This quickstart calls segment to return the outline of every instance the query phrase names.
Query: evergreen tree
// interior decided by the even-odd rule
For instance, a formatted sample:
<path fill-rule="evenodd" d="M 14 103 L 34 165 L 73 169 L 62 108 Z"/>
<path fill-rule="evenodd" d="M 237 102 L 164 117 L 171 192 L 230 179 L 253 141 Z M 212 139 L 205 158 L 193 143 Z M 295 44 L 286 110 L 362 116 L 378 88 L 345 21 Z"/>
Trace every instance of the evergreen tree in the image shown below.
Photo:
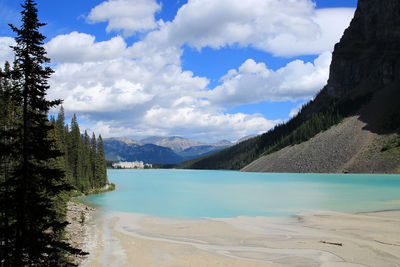
<path fill-rule="evenodd" d="M 6 62 L 4 68 L 4 72 L 0 69 L 0 155 L 1 159 L 0 164 L 0 181 L 5 179 L 6 174 L 9 173 L 11 161 L 11 150 L 13 146 L 11 144 L 18 136 L 15 130 L 15 126 L 18 120 L 18 114 L 20 117 L 20 112 L 18 95 L 16 92 L 16 88 L 13 84 L 12 71 L 9 62 Z"/>
<path fill-rule="evenodd" d="M 83 192 L 79 178 L 82 177 L 82 154 L 81 149 L 82 151 L 82 145 L 79 126 L 77 120 L 76 114 L 75 113 L 71 121 L 70 128 L 71 129 L 68 135 L 68 164 L 72 179 L 73 180 L 69 182 Z"/>
<path fill-rule="evenodd" d="M 92 135 L 90 147 L 90 157 L 91 171 L 93 179 L 91 182 L 91 187 L 94 188 L 97 186 L 96 180 L 96 176 L 97 170 L 96 172 L 97 162 L 97 143 L 95 134 L 93 133 Z"/>
<path fill-rule="evenodd" d="M 93 176 L 91 162 L 90 156 L 91 156 L 90 138 L 86 130 L 83 136 L 82 137 L 82 160 L 83 164 L 82 169 L 83 167 L 83 173 L 81 179 L 81 183 L 83 186 L 84 190 L 90 189 L 92 188 L 93 180 Z"/>
<path fill-rule="evenodd" d="M 48 135 L 50 140 L 54 141 L 53 142 L 51 149 L 60 151 L 61 153 L 56 157 L 51 159 L 48 161 L 48 165 L 52 167 L 60 170 L 64 172 L 65 174 L 65 162 L 64 153 L 61 152 L 62 145 L 62 139 L 56 127 L 56 121 L 52 115 L 50 119 L 50 124 L 52 127 L 50 130 Z"/>
<path fill-rule="evenodd" d="M 63 155 L 62 159 L 63 161 L 63 169 L 67 178 L 67 180 L 70 180 L 71 175 L 69 171 L 68 164 L 68 145 L 67 141 L 68 129 L 66 125 L 65 124 L 65 117 L 64 110 L 63 106 L 61 106 L 55 123 L 56 135 L 59 141 L 59 149 L 60 151 Z"/>
<path fill-rule="evenodd" d="M 104 145 L 101 135 L 99 135 L 97 146 L 97 166 L 96 168 L 97 172 L 96 176 L 97 180 L 97 185 L 98 187 L 102 187 L 106 185 L 107 181 L 107 177 L 106 162 L 105 158 Z"/>
<path fill-rule="evenodd" d="M 18 140 L 12 147 L 12 157 L 16 165 L 7 179 L 6 186 L 8 203 L 13 206 L 7 209 L 7 221 L 2 220 L 2 230 L 8 233 L 5 240 L 2 234 L 0 242 L 0 251 L 2 251 L 2 266 L 61 266 L 70 264 L 66 254 L 79 252 L 68 245 L 63 238 L 64 229 L 66 225 L 65 218 L 65 207 L 59 207 L 60 202 L 56 200 L 62 191 L 69 189 L 64 179 L 63 171 L 55 167 L 52 161 L 63 155 L 55 147 L 54 140 L 50 138 L 51 127 L 47 116 L 50 108 L 59 104 L 59 100 L 51 101 L 45 100 L 46 92 L 49 88 L 47 81 L 52 73 L 52 69 L 44 65 L 49 62 L 43 44 L 45 37 L 39 32 L 39 28 L 46 25 L 38 21 L 36 3 L 32 0 L 26 0 L 22 7 L 22 24 L 20 28 L 10 25 L 17 36 L 15 39 L 17 44 L 13 47 L 16 59 L 16 71 L 20 76 L 18 87 L 18 97 L 22 103 L 22 117 L 20 123 L 16 123 L 16 131 L 19 135 Z"/>
<path fill-rule="evenodd" d="M 16 163 L 15 159 L 18 155 L 17 145 L 19 134 L 18 135 L 17 125 L 20 121 L 21 115 L 21 109 L 19 106 L 20 98 L 15 84 L 16 84 L 15 74 L 10 68 L 10 64 L 6 61 L 4 68 L 4 73 L 0 68 L 0 258 L 4 259 L 11 253 L 10 250 L 11 245 L 15 240 L 11 235 L 11 229 L 16 227 L 12 215 L 16 213 L 15 204 L 10 197 L 11 195 L 15 194 L 15 188 L 10 185 L 10 180 L 15 169 Z"/>

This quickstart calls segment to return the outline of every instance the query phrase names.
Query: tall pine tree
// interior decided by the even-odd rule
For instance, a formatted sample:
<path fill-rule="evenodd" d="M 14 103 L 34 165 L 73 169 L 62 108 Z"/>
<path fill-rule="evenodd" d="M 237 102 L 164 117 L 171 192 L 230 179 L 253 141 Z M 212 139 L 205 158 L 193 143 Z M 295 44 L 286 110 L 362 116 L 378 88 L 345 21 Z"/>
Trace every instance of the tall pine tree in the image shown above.
<path fill-rule="evenodd" d="M 92 135 L 90 147 L 90 160 L 91 168 L 93 179 L 91 183 L 92 188 L 93 187 L 97 187 L 96 179 L 97 167 L 98 169 L 97 162 L 97 143 L 95 133 L 92 134 Z"/>
<path fill-rule="evenodd" d="M 16 164 L 15 158 L 19 156 L 18 146 L 19 138 L 18 126 L 21 118 L 21 109 L 19 106 L 21 99 L 16 86 L 17 78 L 16 80 L 14 71 L 10 69 L 10 65 L 7 61 L 4 67 L 4 71 L 0 70 L 0 258 L 4 260 L 11 252 L 10 248 L 15 240 L 12 235 L 11 228 L 15 227 L 15 222 L 14 218 L 16 213 L 16 206 L 10 196 L 15 195 L 15 188 L 11 186 L 12 175 L 15 170 Z"/>
<path fill-rule="evenodd" d="M 97 165 L 96 170 L 97 172 L 95 178 L 96 176 L 97 187 L 104 187 L 107 183 L 107 175 L 106 164 L 104 147 L 104 143 L 100 134 L 98 139 L 97 146 Z"/>
<path fill-rule="evenodd" d="M 10 25 L 12 29 L 17 35 L 14 49 L 16 61 L 16 72 L 20 75 L 18 89 L 19 97 L 22 101 L 22 116 L 20 122 L 16 124 L 17 140 L 13 145 L 12 150 L 16 152 L 12 154 L 13 159 L 16 164 L 6 181 L 8 203 L 13 206 L 7 209 L 8 215 L 7 222 L 2 221 L 2 230 L 7 232 L 6 240 L 0 240 L 0 251 L 7 251 L 2 256 L 2 266 L 61 266 L 70 264 L 66 254 L 79 252 L 68 245 L 63 238 L 64 229 L 66 225 L 65 218 L 65 208 L 57 206 L 61 203 L 57 199 L 60 193 L 69 188 L 64 178 L 64 172 L 51 163 L 62 155 L 50 137 L 51 126 L 48 120 L 48 112 L 51 107 L 58 105 L 60 101 L 48 101 L 45 97 L 49 87 L 47 82 L 53 71 L 45 65 L 49 62 L 43 44 L 45 37 L 39 32 L 39 28 L 45 25 L 38 20 L 36 4 L 33 0 L 26 0 L 22 7 L 22 25 L 18 28 Z"/>
<path fill-rule="evenodd" d="M 65 124 L 65 118 L 64 109 L 62 105 L 61 107 L 57 117 L 55 124 L 56 135 L 59 142 L 59 146 L 58 148 L 60 151 L 64 156 L 62 157 L 63 163 L 63 169 L 65 172 L 68 181 L 70 176 L 70 174 L 68 166 L 68 146 L 67 141 L 68 129 L 66 125 Z"/>
<path fill-rule="evenodd" d="M 72 180 L 69 182 L 79 188 L 79 190 L 83 191 L 81 185 L 80 181 L 80 177 L 82 177 L 82 144 L 79 127 L 75 113 L 71 121 L 70 128 L 71 129 L 68 135 L 68 164 Z"/>
<path fill-rule="evenodd" d="M 93 176 L 91 163 L 90 158 L 90 138 L 86 130 L 83 136 L 82 137 L 82 164 L 83 162 L 82 170 L 83 172 L 81 178 L 81 182 L 84 188 L 90 188 L 93 183 Z"/>

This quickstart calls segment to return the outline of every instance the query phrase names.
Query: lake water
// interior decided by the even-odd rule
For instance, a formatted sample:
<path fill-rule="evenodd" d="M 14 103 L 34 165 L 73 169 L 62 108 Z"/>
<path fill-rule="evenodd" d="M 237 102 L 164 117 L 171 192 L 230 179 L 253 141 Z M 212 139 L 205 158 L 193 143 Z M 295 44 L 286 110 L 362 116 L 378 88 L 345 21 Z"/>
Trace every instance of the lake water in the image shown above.
<path fill-rule="evenodd" d="M 107 212 L 117 211 L 146 214 L 165 217 L 182 218 L 219 217 L 254 216 L 285 216 L 309 210 L 324 210 L 344 212 L 371 211 L 395 209 L 400 209 L 400 175 L 369 175 L 331 174 L 281 174 L 259 173 L 244 173 L 233 171 L 162 170 L 108 170 L 109 181 L 116 184 L 116 190 L 108 193 L 86 197 L 84 201 L 100 207 Z"/>

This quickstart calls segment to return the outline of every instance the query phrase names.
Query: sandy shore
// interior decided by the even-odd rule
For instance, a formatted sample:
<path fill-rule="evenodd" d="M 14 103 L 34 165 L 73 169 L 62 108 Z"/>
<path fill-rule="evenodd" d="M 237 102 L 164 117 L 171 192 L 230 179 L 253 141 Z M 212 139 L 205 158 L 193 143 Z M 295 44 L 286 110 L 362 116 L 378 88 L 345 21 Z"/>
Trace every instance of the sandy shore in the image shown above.
<path fill-rule="evenodd" d="M 333 266 L 344 267 L 369 266 L 373 267 L 400 266 L 400 211 L 391 211 L 351 214 L 315 211 L 308 214 L 282 218 L 258 217 L 243 217 L 218 219 L 212 218 L 197 220 L 182 220 L 154 217 L 145 215 L 125 213 L 99 214 L 92 222 L 89 247 L 91 254 L 83 266 L 249 266 L 316 266 L 329 267 Z"/>

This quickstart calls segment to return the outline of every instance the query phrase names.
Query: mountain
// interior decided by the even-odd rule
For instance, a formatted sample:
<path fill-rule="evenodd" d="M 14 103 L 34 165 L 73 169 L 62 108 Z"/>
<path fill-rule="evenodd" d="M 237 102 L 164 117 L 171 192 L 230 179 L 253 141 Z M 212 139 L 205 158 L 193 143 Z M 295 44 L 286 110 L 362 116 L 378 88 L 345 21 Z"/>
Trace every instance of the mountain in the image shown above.
<path fill-rule="evenodd" d="M 272 130 L 211 155 L 185 162 L 179 165 L 183 168 L 212 169 L 242 169 L 246 171 L 289 172 L 360 172 L 364 173 L 377 172 L 400 172 L 400 4 L 399 0 L 359 0 L 354 18 L 338 44 L 335 44 L 328 83 L 317 95 L 314 100 L 304 105 L 299 114 L 286 123 L 277 126 Z"/>
<path fill-rule="evenodd" d="M 104 139 L 106 159 L 110 161 L 143 161 L 144 163 L 173 164 L 214 153 L 233 144 L 229 141 L 223 140 L 217 143 L 211 144 L 202 143 L 184 138 L 175 136 L 171 137 L 158 137 L 154 136 L 138 141 L 132 140 L 128 138 L 110 138 Z"/>
<path fill-rule="evenodd" d="M 128 145 L 134 144 L 137 145 L 142 145 L 144 144 L 138 141 L 133 140 L 129 138 L 119 137 L 114 137 L 112 138 L 107 138 L 108 141 L 119 141 Z"/>
<path fill-rule="evenodd" d="M 110 161 L 126 161 L 130 162 L 135 161 L 142 161 L 145 163 L 156 164 L 172 164 L 179 163 L 185 159 L 178 155 L 169 148 L 159 146 L 151 144 L 143 144 L 145 145 L 138 144 L 135 141 L 117 138 L 110 138 L 108 139 L 104 139 L 104 146 L 106 155 L 106 159 Z"/>
<path fill-rule="evenodd" d="M 175 152 L 180 152 L 190 147 L 195 146 L 201 145 L 201 143 L 184 138 L 176 136 L 170 137 L 158 137 L 154 136 L 142 140 L 140 141 L 144 144 L 152 144 L 160 146 L 167 147 L 171 149 Z"/>
<path fill-rule="evenodd" d="M 217 147 L 228 147 L 234 144 L 231 141 L 227 140 L 221 140 L 221 141 L 211 144 L 212 146 Z"/>
<path fill-rule="evenodd" d="M 207 143 L 203 143 L 196 141 L 191 140 L 177 136 L 169 137 L 160 137 L 154 136 L 141 140 L 141 143 L 146 144 L 152 144 L 165 147 L 171 148 L 175 152 L 179 154 L 183 151 L 183 155 L 186 153 L 185 150 L 193 147 L 197 147 L 196 149 L 192 149 L 193 151 L 197 150 L 202 154 L 212 150 L 219 150 L 226 147 L 233 145 L 229 140 L 223 140 L 219 142 L 211 144 Z"/>

